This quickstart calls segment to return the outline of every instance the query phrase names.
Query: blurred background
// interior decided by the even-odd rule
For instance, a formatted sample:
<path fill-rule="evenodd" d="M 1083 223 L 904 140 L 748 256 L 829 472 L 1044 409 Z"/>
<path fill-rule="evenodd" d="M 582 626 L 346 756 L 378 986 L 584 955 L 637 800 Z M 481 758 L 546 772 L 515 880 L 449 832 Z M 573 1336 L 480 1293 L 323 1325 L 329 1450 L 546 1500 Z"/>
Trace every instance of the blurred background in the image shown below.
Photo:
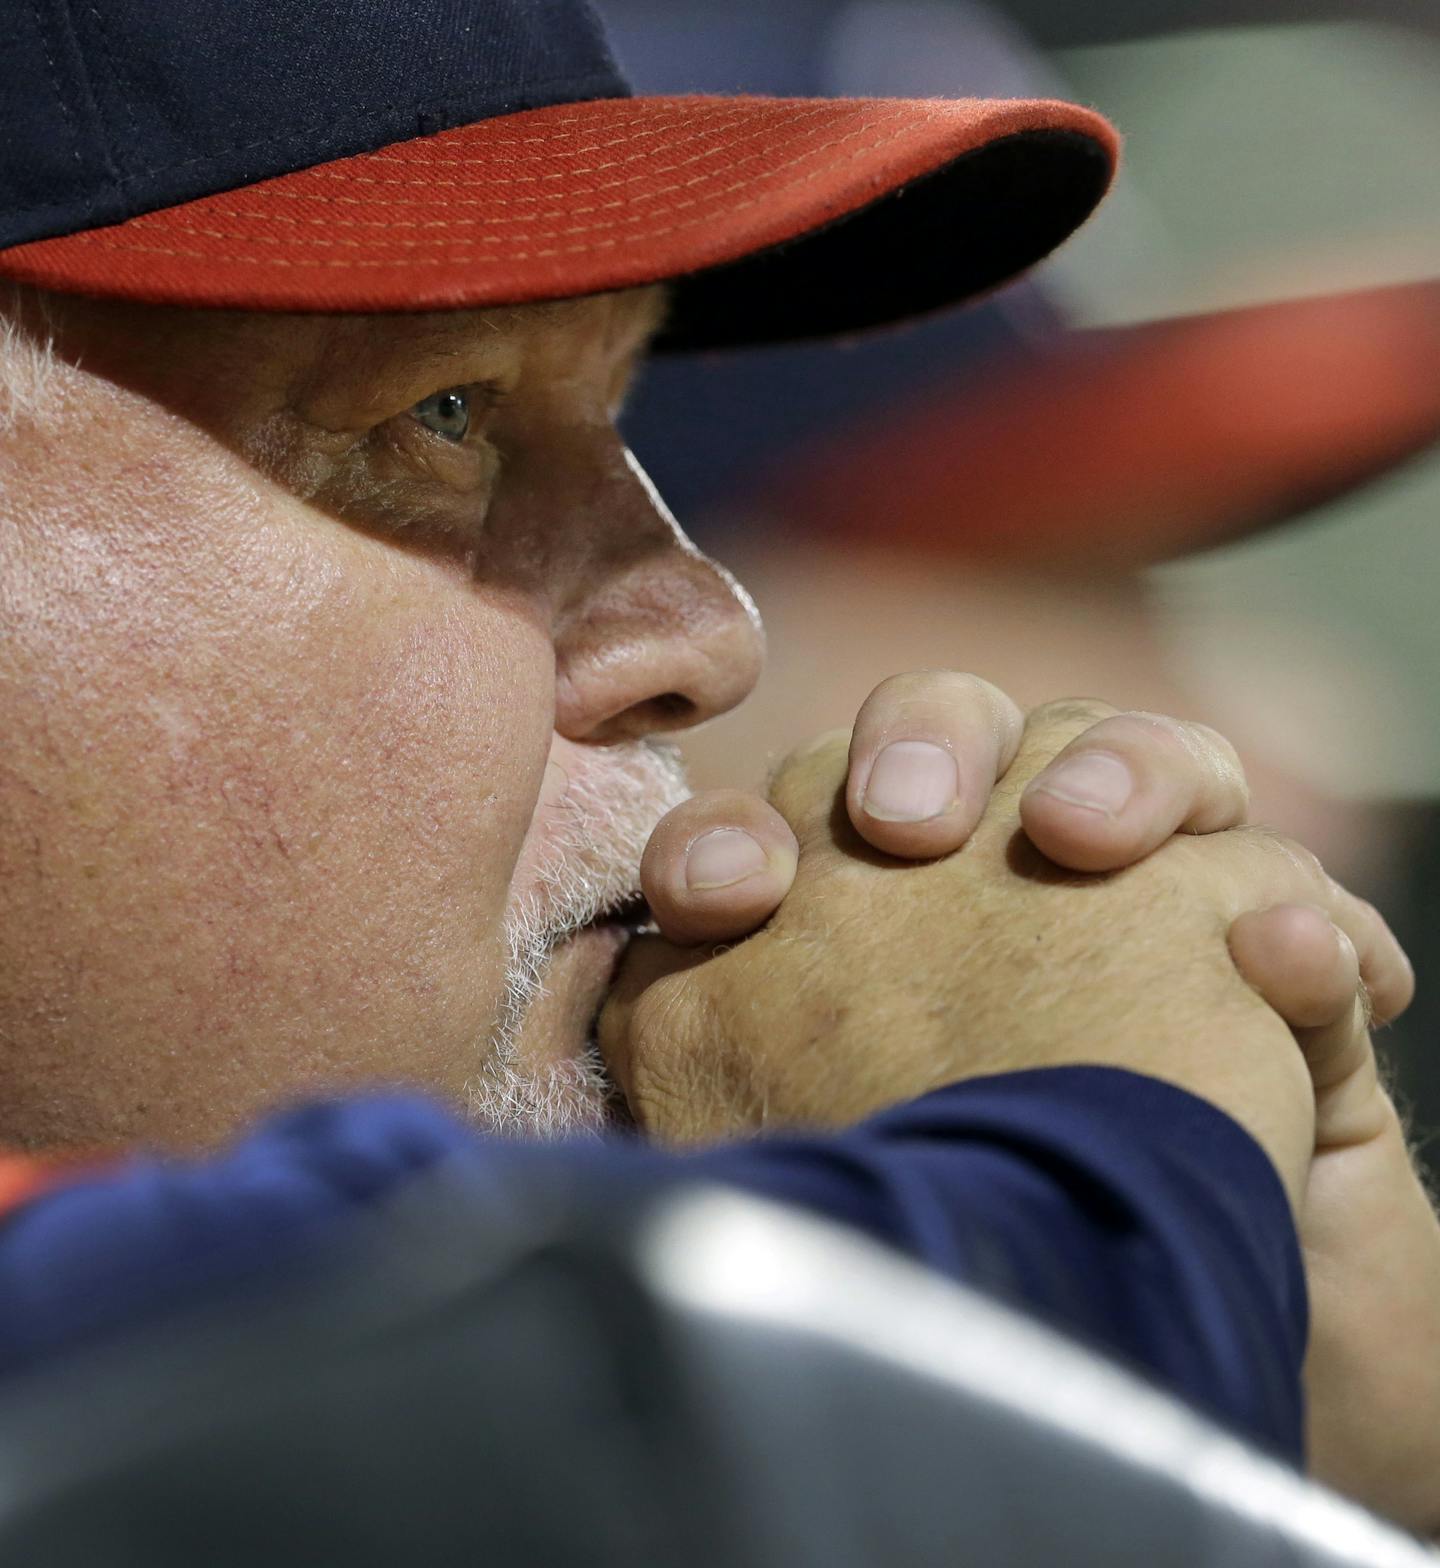
<path fill-rule="evenodd" d="M 1425 0 L 785 0 L 729 8 L 707 0 L 601 0 L 615 45 L 638 90 L 917 96 L 1065 96 L 1098 106 L 1128 138 L 1122 178 L 1098 219 L 1036 275 L 971 308 L 851 342 L 655 363 L 626 414 L 631 443 L 693 536 L 740 574 L 771 633 L 771 667 L 752 703 L 697 735 L 688 749 L 697 783 L 752 785 L 802 735 L 845 722 L 883 675 L 915 666 L 974 669 L 1027 703 L 1076 693 L 1207 721 L 1238 745 L 1252 777 L 1255 815 L 1306 841 L 1345 884 L 1382 906 L 1416 962 L 1417 1005 L 1383 1036 L 1433 1170 L 1440 1176 L 1440 922 L 1440 722 L 1430 698 L 1440 665 L 1440 2 Z"/>

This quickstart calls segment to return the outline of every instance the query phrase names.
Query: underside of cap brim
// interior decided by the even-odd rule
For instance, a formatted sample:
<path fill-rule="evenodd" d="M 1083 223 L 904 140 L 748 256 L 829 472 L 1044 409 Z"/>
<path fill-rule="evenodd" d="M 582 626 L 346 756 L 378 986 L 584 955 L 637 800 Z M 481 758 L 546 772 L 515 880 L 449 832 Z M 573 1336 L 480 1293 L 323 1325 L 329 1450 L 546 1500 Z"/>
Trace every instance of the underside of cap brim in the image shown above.
<path fill-rule="evenodd" d="M 1015 277 L 1056 248 L 1096 207 L 1114 175 L 1118 138 L 1103 117 L 1079 106 L 1051 101 L 796 99 L 694 96 L 587 101 L 490 119 L 135 216 L 121 223 L 0 250 L 0 275 L 52 290 L 149 303 L 261 311 L 374 312 L 476 308 L 551 300 L 683 278 L 662 347 L 696 348 L 853 331 L 955 303 Z"/>

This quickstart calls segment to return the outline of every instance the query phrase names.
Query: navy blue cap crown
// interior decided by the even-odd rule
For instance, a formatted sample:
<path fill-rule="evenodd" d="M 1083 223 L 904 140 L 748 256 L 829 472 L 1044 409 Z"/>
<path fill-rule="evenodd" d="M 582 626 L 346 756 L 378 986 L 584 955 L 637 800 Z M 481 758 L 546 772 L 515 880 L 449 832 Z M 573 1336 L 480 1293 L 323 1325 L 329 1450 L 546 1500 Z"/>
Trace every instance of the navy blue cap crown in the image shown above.
<path fill-rule="evenodd" d="M 593 9 L 582 0 L 10 0 L 0 38 L 0 247 L 90 228 L 332 159 L 503 114 L 572 101 L 629 95 Z"/>

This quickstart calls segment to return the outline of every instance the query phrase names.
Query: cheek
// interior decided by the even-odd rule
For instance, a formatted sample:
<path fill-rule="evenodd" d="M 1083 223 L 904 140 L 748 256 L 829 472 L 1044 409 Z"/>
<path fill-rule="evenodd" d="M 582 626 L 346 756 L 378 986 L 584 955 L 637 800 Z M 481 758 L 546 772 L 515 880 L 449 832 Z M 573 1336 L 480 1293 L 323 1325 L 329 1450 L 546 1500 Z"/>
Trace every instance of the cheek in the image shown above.
<path fill-rule="evenodd" d="M 552 724 L 550 644 L 527 606 L 253 488 L 227 464 L 178 463 L 169 455 L 111 474 L 103 510 L 40 506 L 0 529 L 0 592 L 8 635 L 0 661 L 0 719 L 11 739 L 0 775 L 0 960 L 10 978 L 0 1023 L 15 1038 L 17 1012 L 37 1010 L 120 1040 L 166 1036 L 223 1043 L 224 1068 L 270 1088 L 332 1065 L 445 1080 L 444 1051 L 487 1032 L 499 987 L 501 913 L 544 768 Z"/>

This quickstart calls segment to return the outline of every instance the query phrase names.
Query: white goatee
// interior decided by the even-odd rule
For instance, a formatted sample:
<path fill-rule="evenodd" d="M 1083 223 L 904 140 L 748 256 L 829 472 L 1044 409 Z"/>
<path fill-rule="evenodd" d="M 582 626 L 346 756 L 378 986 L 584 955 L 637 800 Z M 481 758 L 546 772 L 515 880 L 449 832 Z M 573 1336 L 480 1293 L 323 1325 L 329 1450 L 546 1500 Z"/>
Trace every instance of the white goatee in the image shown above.
<path fill-rule="evenodd" d="M 506 987 L 499 1022 L 482 1069 L 466 1086 L 470 1116 L 490 1131 L 506 1135 L 552 1138 L 603 1131 L 616 1092 L 592 1039 L 578 1056 L 529 1062 L 522 1058 L 521 1033 L 534 1003 L 545 994 L 545 977 L 555 948 L 582 928 L 620 908 L 638 894 L 640 858 L 657 821 L 689 794 L 677 749 L 648 741 L 597 753 L 593 765 L 571 774 L 563 798 L 554 808 L 559 826 L 551 834 L 532 889 L 515 901 L 506 915 Z"/>

